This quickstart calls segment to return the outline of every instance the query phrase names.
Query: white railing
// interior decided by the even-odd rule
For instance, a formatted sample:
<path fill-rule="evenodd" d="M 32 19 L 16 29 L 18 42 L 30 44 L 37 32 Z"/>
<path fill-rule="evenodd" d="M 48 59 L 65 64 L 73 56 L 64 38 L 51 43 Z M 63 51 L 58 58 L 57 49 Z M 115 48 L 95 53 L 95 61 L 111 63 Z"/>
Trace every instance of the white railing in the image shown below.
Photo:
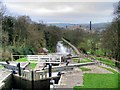
<path fill-rule="evenodd" d="M 29 61 L 36 61 L 40 63 L 61 63 L 61 56 L 57 55 L 27 55 L 28 62 Z"/>
<path fill-rule="evenodd" d="M 49 78 L 47 76 L 47 72 L 45 71 L 35 71 L 23 70 L 21 73 L 21 77 L 23 77 L 23 78 L 28 80 L 32 80 L 32 77 L 33 77 L 33 80 L 37 80 Z M 32 72 L 33 72 L 33 76 L 32 76 Z"/>
<path fill-rule="evenodd" d="M 36 80 L 48 78 L 47 76 L 47 72 L 43 71 L 35 71 L 34 74 L 34 80 Z"/>
<path fill-rule="evenodd" d="M 21 72 L 21 76 L 26 79 L 28 80 L 32 80 L 32 75 L 31 71 L 27 70 L 22 70 Z"/>
<path fill-rule="evenodd" d="M 38 63 L 61 63 L 61 58 L 62 56 L 58 54 L 50 54 L 46 55 L 11 55 L 12 61 L 15 60 L 12 58 L 16 56 L 20 58 L 23 57 L 27 57 L 27 59 L 30 63 L 30 61 L 35 61 L 36 63 L 40 62 Z"/>

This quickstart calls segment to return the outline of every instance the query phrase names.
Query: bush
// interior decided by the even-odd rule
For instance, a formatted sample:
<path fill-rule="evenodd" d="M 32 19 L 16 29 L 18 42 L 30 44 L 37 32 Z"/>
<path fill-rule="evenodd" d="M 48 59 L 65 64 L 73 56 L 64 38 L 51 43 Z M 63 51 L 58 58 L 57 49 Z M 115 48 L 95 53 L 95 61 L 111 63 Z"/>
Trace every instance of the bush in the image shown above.
<path fill-rule="evenodd" d="M 11 61 L 11 53 L 8 51 L 3 51 L 2 49 L 2 56 L 1 54 L 2 59 L 1 57 L 0 61 Z"/>

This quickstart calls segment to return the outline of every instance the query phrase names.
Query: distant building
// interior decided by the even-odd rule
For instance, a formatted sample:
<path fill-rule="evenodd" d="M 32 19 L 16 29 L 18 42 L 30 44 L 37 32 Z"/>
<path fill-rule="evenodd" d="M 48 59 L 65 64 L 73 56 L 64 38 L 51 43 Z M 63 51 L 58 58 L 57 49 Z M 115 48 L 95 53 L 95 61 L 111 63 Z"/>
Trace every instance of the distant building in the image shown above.
<path fill-rule="evenodd" d="M 69 26 L 66 28 L 72 30 L 81 29 L 81 25 L 75 25 L 73 26 Z"/>

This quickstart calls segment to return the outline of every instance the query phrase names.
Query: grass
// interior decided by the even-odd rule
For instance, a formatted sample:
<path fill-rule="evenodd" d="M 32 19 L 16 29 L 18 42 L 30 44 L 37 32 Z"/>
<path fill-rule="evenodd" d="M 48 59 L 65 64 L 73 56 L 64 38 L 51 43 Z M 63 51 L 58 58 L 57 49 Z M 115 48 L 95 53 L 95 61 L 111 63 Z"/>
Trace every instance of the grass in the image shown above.
<path fill-rule="evenodd" d="M 96 89 L 97 90 L 97 88 L 103 88 L 101 89 L 105 88 L 108 88 L 108 89 L 113 88 L 115 90 L 116 87 L 116 90 L 120 90 L 120 74 L 115 71 L 114 70 L 110 68 L 102 67 L 103 68 L 104 68 L 114 73 L 112 74 L 84 74 L 84 79 L 83 77 L 84 81 L 84 86 L 76 86 L 75 85 L 74 90 L 82 90 L 83 87 L 83 89 L 88 88 L 96 88 Z M 105 90 L 107 89 L 104 89 Z"/>
<path fill-rule="evenodd" d="M 104 50 L 100 49 L 99 49 L 95 51 L 96 56 L 97 55 L 104 56 Z"/>
<path fill-rule="evenodd" d="M 28 61 L 26 57 L 25 58 L 21 58 L 15 61 L 18 62 L 27 62 Z"/>
<path fill-rule="evenodd" d="M 28 62 L 27 57 L 23 58 L 21 58 L 15 61 L 18 62 Z M 30 63 L 39 63 L 37 61 L 31 60 Z"/>
<path fill-rule="evenodd" d="M 39 63 L 36 61 L 28 61 L 31 63 Z"/>
<path fill-rule="evenodd" d="M 36 67 L 37 63 L 36 61 L 30 61 L 30 65 L 29 63 L 30 69 L 34 69 Z M 26 58 L 21 58 L 15 61 L 18 62 L 28 62 L 27 58 L 25 57 Z"/>
<path fill-rule="evenodd" d="M 36 67 L 37 63 L 30 63 L 30 68 L 33 69 Z"/>
<path fill-rule="evenodd" d="M 97 56 L 96 60 L 98 60 L 104 63 L 105 64 L 115 67 L 115 65 L 114 61 L 107 59 L 99 57 L 99 59 Z"/>
<path fill-rule="evenodd" d="M 4 68 L 1 64 L 0 66 L 0 69 Z"/>
<path fill-rule="evenodd" d="M 90 71 L 91 69 L 83 67 L 81 67 L 79 68 L 83 71 Z"/>
<path fill-rule="evenodd" d="M 109 71 L 115 73 L 113 74 L 117 74 L 119 73 L 110 68 L 99 66 L 100 67 L 105 69 Z"/>
<path fill-rule="evenodd" d="M 91 62 L 92 62 L 90 59 L 86 58 L 82 60 L 81 59 L 80 63 Z"/>
<path fill-rule="evenodd" d="M 89 59 L 87 58 L 83 58 L 85 59 L 80 60 L 80 63 L 93 62 Z M 73 61 L 78 63 L 79 58 L 74 58 Z"/>
<path fill-rule="evenodd" d="M 76 86 L 75 85 L 74 90 L 77 90 L 81 88 L 118 88 L 118 86 L 120 83 L 119 81 L 118 83 L 118 78 L 120 75 L 119 76 L 116 74 L 84 74 L 84 86 Z"/>

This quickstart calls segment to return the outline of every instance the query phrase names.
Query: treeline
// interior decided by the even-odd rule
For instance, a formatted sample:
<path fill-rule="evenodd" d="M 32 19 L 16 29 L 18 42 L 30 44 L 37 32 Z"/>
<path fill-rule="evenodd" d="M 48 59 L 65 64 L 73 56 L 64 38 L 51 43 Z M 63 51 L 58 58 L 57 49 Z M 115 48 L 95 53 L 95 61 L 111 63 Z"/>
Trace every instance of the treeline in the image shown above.
<path fill-rule="evenodd" d="M 2 28 L 0 28 L 2 39 L 1 38 L 1 43 L 2 47 L 0 47 L 0 49 L 2 52 L 2 59 L 5 60 L 5 58 L 9 59 L 10 61 L 10 55 L 14 53 L 19 54 L 38 54 L 39 49 L 46 47 L 49 51 L 50 52 L 56 52 L 56 46 L 57 42 L 61 40 L 61 38 L 64 38 L 77 47 L 82 53 L 87 54 L 91 54 L 99 56 L 105 56 L 116 59 L 118 61 L 120 61 L 120 20 L 119 22 L 120 19 L 119 14 L 120 16 L 119 10 L 120 12 L 120 1 L 117 6 L 116 4 L 115 11 L 115 17 L 113 21 L 110 26 L 107 27 L 106 30 L 102 31 L 98 31 L 94 30 L 90 31 L 91 30 L 86 30 L 79 28 L 78 28 L 74 30 L 70 30 L 67 28 L 61 28 L 54 26 L 49 26 L 43 23 L 37 22 L 32 21 L 29 16 L 17 16 L 19 17 L 8 16 L 4 15 L 4 14 L 1 8 L 0 14 L 1 24 L 0 24 Z"/>
<path fill-rule="evenodd" d="M 63 28 L 61 28 L 54 26 L 49 26 L 45 24 L 41 23 L 33 22 L 30 18 L 29 16 L 22 16 L 16 17 L 8 16 L 4 15 L 2 19 L 2 49 L 2 58 L 4 58 L 9 57 L 10 60 L 10 54 L 38 54 L 39 50 L 45 47 L 46 48 L 50 51 L 48 52 L 55 52 L 56 50 L 56 46 L 57 42 L 61 40 L 62 38 L 63 37 L 68 40 L 76 46 L 78 46 L 79 43 L 84 41 L 85 37 L 88 32 L 85 32 L 85 31 L 81 29 L 73 30 L 67 30 Z"/>
<path fill-rule="evenodd" d="M 18 52 L 22 54 L 23 54 L 23 51 L 31 50 L 32 51 L 36 54 L 38 50 L 44 47 L 47 47 L 50 51 L 54 51 L 54 47 L 56 43 L 60 38 L 60 28 L 53 26 L 48 26 L 44 24 L 38 23 L 31 21 L 31 19 L 27 16 L 20 16 L 16 18 L 17 17 L 8 16 L 4 16 L 2 22 L 2 48 L 6 49 L 13 50 L 10 52 L 14 53 L 12 52 Z M 27 51 L 26 54 L 28 54 Z"/>
<path fill-rule="evenodd" d="M 114 11 L 114 16 L 113 20 L 111 24 L 106 30 L 102 32 L 102 37 L 101 39 L 102 43 L 101 47 L 102 45 L 102 47 L 105 51 L 105 55 L 106 55 L 113 58 L 118 61 L 118 62 L 116 62 L 116 65 L 120 67 L 120 63 L 117 63 L 119 62 L 120 62 L 120 0 L 116 5 Z"/>

